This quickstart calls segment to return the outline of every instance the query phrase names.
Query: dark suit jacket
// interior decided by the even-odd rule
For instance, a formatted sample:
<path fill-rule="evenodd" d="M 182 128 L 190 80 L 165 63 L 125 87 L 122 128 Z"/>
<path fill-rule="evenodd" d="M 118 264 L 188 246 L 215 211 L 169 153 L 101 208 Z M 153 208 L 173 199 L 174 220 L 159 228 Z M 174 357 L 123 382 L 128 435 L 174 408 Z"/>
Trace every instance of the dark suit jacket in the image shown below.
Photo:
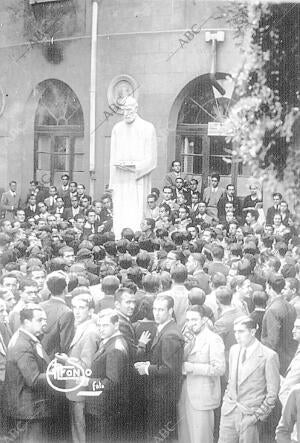
<path fill-rule="evenodd" d="M 123 336 L 120 334 L 110 338 L 105 344 L 101 343 L 99 349 L 94 358 L 91 367 L 92 374 L 89 383 L 88 390 L 98 390 L 96 384 L 101 382 L 103 386 L 103 391 L 99 397 L 86 397 L 86 413 L 99 417 L 103 420 L 103 427 L 109 423 L 120 424 L 122 416 L 126 415 L 128 407 L 129 393 L 128 375 L 129 365 L 128 349 L 126 341 Z"/>
<path fill-rule="evenodd" d="M 279 356 L 280 366 L 280 371 L 281 375 L 284 375 L 297 349 L 298 343 L 293 338 L 292 332 L 295 320 L 297 315 L 294 306 L 287 302 L 283 297 L 279 296 L 274 299 L 267 308 L 263 318 L 261 339 L 262 343 L 277 352 Z"/>
<path fill-rule="evenodd" d="M 58 191 L 58 195 L 63 198 L 64 202 L 64 206 L 67 208 L 71 207 L 71 203 L 70 192 L 69 186 L 67 190 L 63 190 L 61 186 Z"/>
<path fill-rule="evenodd" d="M 67 220 L 71 218 L 74 218 L 73 211 L 72 212 L 72 207 L 66 207 L 65 205 L 65 208 L 63 212 L 62 217 L 65 220 Z M 79 214 L 82 214 L 83 213 L 81 208 L 80 207 Z"/>
<path fill-rule="evenodd" d="M 47 329 L 41 341 L 47 353 L 52 360 L 54 357 L 55 353 L 64 353 L 68 354 L 70 344 L 74 335 L 74 318 L 73 313 L 69 307 L 65 304 L 63 300 L 54 299 L 51 297 L 50 299 L 44 302 L 40 303 L 41 306 L 45 311 L 47 315 Z"/>
<path fill-rule="evenodd" d="M 82 235 L 83 239 L 88 239 L 88 237 L 92 234 L 96 234 L 98 233 L 98 229 L 100 225 L 101 224 L 97 221 L 95 221 L 93 228 L 93 230 L 91 224 L 86 222 L 83 228 L 83 233 Z"/>
<path fill-rule="evenodd" d="M 171 320 L 158 334 L 154 339 L 152 345 L 150 352 L 150 357 L 149 376 L 145 376 L 145 395 L 147 400 L 148 408 L 149 431 L 152 436 L 157 434 L 164 424 L 169 421 L 175 424 L 177 422 L 176 415 L 176 406 L 179 398 L 181 387 L 181 380 L 183 357 L 184 339 L 179 329 L 174 320 Z"/>
<path fill-rule="evenodd" d="M 225 192 L 225 195 L 220 198 L 217 205 L 218 213 L 218 217 L 219 219 L 223 217 L 225 217 L 225 204 L 229 202 L 229 200 L 227 195 Z M 241 208 L 239 199 L 235 196 L 233 198 L 232 204 L 233 202 L 234 212 L 235 216 L 240 217 L 241 215 Z"/>
<path fill-rule="evenodd" d="M 175 180 L 180 177 L 185 181 L 187 180 L 188 176 L 183 172 L 179 173 L 181 174 L 177 174 L 173 171 L 170 171 L 172 172 L 167 173 L 163 181 L 163 183 L 162 187 L 168 186 L 172 188 L 173 190 L 175 187 Z"/>
<path fill-rule="evenodd" d="M 275 213 L 276 214 L 280 212 L 273 206 L 267 209 L 266 221 L 266 225 L 267 224 L 273 225 L 273 221 Z"/>
<path fill-rule="evenodd" d="M 111 211 L 106 208 L 102 208 L 100 212 L 100 218 L 99 223 L 100 221 L 100 225 L 104 225 L 104 228 L 102 232 L 107 232 L 111 230 L 113 225 L 113 219 Z"/>
<path fill-rule="evenodd" d="M 20 330 L 13 337 L 9 345 L 7 354 L 6 373 L 4 387 L 4 410 L 6 415 L 15 419 L 39 419 L 55 415 L 55 391 L 50 388 L 47 382 L 45 372 L 50 360 L 44 351 L 43 355 L 43 359 L 38 353 L 36 349 L 36 342 L 29 336 Z"/>
<path fill-rule="evenodd" d="M 137 349 L 136 344 L 136 340 L 135 331 L 133 325 L 130 320 L 127 319 L 124 315 L 119 312 L 118 311 L 119 321 L 119 329 L 122 334 L 126 340 L 129 352 L 129 356 L 131 361 L 134 361 Z"/>
<path fill-rule="evenodd" d="M 250 313 L 250 317 L 257 323 L 258 327 L 257 331 L 256 332 L 256 338 L 259 340 L 261 340 L 262 324 L 263 319 L 265 312 L 265 310 L 258 310 L 254 309 L 254 311 Z"/>
<path fill-rule="evenodd" d="M 32 209 L 28 206 L 24 209 L 26 219 L 36 216 L 38 213 L 38 208 L 36 204 L 35 211 L 31 210 Z"/>

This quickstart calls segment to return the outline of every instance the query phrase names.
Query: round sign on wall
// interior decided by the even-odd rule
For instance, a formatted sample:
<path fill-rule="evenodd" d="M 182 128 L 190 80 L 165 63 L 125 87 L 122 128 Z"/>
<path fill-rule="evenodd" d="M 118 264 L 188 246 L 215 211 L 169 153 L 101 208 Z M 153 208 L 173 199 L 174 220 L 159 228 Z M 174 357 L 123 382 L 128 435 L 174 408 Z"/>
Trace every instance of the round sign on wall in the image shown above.
<path fill-rule="evenodd" d="M 124 102 L 127 97 L 132 96 L 137 99 L 138 97 L 138 91 L 139 85 L 136 80 L 132 77 L 124 74 L 114 77 L 110 84 L 108 88 L 107 95 L 109 106 L 112 106 L 117 113 L 122 114 L 123 112 Z"/>

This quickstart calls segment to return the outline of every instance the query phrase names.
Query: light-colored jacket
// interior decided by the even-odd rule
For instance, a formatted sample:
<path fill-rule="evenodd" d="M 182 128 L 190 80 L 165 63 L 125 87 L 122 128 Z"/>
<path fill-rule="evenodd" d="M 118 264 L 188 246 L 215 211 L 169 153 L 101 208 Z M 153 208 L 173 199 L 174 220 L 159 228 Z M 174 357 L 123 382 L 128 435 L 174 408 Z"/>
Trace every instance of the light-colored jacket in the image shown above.
<path fill-rule="evenodd" d="M 224 396 L 222 408 L 222 414 L 227 415 L 232 412 L 235 408 L 239 408 L 243 414 L 256 414 L 262 420 L 266 418 L 274 407 L 279 390 L 280 383 L 279 366 L 279 361 L 277 353 L 263 345 L 256 339 L 256 346 L 252 354 L 246 360 L 243 364 L 242 378 L 238 378 L 238 362 L 241 347 L 237 344 L 232 346 L 229 357 L 229 379 L 227 388 Z"/>
<path fill-rule="evenodd" d="M 297 351 L 286 372 L 286 377 L 281 379 L 281 386 L 279 394 L 279 399 L 282 404 L 283 408 L 285 405 L 290 392 L 292 389 L 296 384 L 300 384 L 300 346 L 299 346 Z"/>
<path fill-rule="evenodd" d="M 79 364 L 83 369 L 90 369 L 94 357 L 97 351 L 99 343 L 99 333 L 96 325 L 94 320 L 88 320 L 79 325 L 76 330 L 74 337 L 70 345 L 70 349 L 68 354 L 70 358 L 75 359 L 75 362 Z M 67 399 L 74 401 L 84 401 L 84 397 L 80 396 L 77 396 L 77 392 L 82 389 L 79 389 L 74 391 L 66 393 Z M 75 386 L 74 381 L 66 381 L 66 387 L 70 388 L 71 387 Z"/>
<path fill-rule="evenodd" d="M 205 326 L 204 329 L 196 336 L 194 346 L 186 358 L 183 367 L 183 372 L 186 373 L 187 392 L 190 402 L 195 410 L 211 410 L 219 407 L 221 400 L 221 391 L 220 378 L 225 372 L 225 357 L 224 344 L 221 338 L 215 333 Z"/>
<path fill-rule="evenodd" d="M 19 194 L 13 195 L 11 191 L 10 190 L 8 191 L 3 193 L 1 197 L 1 203 L 0 201 L 1 210 L 6 212 L 5 213 L 5 218 L 8 220 L 13 221 L 14 219 L 14 211 L 19 208 L 20 204 L 20 198 Z"/>

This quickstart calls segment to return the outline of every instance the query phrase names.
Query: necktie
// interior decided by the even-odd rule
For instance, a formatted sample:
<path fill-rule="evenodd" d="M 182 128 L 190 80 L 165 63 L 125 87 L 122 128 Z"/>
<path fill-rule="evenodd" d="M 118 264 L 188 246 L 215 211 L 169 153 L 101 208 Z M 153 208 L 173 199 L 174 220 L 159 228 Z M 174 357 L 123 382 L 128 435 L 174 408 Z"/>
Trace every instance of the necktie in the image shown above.
<path fill-rule="evenodd" d="M 241 379 L 242 371 L 242 367 L 246 359 L 246 349 L 242 348 L 241 348 L 238 359 L 237 369 L 236 386 L 236 390 L 238 393 L 238 386 Z"/>
<path fill-rule="evenodd" d="M 245 364 L 244 363 L 246 359 L 246 349 L 243 349 L 241 353 L 241 364 Z"/>

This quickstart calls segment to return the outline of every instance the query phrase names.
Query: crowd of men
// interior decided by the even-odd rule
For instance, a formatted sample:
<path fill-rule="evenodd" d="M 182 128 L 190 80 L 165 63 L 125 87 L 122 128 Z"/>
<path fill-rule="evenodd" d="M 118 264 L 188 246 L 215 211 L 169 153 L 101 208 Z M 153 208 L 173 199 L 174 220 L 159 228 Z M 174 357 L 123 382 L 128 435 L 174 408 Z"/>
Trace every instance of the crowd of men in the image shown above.
<path fill-rule="evenodd" d="M 12 181 L 1 198 L 0 267 L 0 440 L 30 442 L 142 442 L 177 441 L 181 443 L 240 443 L 291 442 L 300 440 L 300 244 L 297 223 L 280 193 L 273 193 L 274 205 L 264 211 L 259 188 L 253 183 L 245 199 L 237 198 L 233 183 L 222 189 L 218 173 L 210 175 L 210 186 L 201 192 L 197 179 L 185 177 L 179 161 L 173 161 L 171 171 L 164 179 L 161 189 L 152 188 L 139 232 L 134 232 L 125 225 L 120 239 L 116 239 L 113 230 L 112 196 L 108 193 L 93 202 L 82 184 L 73 183 L 65 173 L 61 178 L 61 187 L 42 187 L 32 180 L 27 197 L 21 201 L 16 181 Z M 82 370 L 79 377 L 62 377 L 70 368 Z"/>

